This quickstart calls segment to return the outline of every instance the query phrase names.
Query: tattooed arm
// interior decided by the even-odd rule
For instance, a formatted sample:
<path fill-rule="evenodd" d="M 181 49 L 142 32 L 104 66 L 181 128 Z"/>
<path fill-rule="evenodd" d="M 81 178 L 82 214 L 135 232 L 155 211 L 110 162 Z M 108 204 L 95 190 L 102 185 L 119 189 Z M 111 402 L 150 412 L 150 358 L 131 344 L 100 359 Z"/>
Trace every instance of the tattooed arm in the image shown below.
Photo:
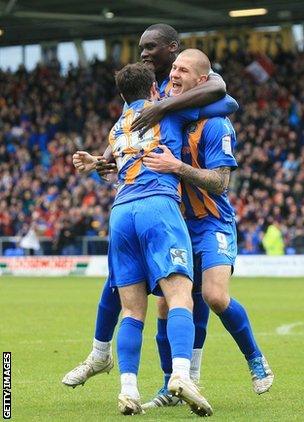
<path fill-rule="evenodd" d="M 184 181 L 201 188 L 211 193 L 219 195 L 223 193 L 228 187 L 229 183 L 231 170 L 230 167 L 221 167 L 210 170 L 208 169 L 201 169 L 195 168 L 191 166 L 181 162 L 178 173 Z"/>
<path fill-rule="evenodd" d="M 201 188 L 211 193 L 214 193 L 218 195 L 222 194 L 227 188 L 229 184 L 230 174 L 231 170 L 230 167 L 219 167 L 212 170 L 196 168 L 184 163 L 176 158 L 166 146 L 160 144 L 159 148 L 163 150 L 162 154 L 151 152 L 143 159 L 143 163 L 152 170 L 163 173 L 173 173 L 181 177 L 184 181 Z"/>

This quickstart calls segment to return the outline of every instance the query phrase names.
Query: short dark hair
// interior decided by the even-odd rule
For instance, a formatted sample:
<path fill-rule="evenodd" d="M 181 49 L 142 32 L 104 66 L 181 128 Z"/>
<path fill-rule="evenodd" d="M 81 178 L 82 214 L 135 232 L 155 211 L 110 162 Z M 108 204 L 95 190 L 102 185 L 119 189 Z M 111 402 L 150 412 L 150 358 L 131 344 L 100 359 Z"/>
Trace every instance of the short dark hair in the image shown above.
<path fill-rule="evenodd" d="M 133 101 L 140 99 L 146 99 L 150 97 L 150 90 L 152 85 L 155 80 L 154 72 L 142 63 L 136 63 L 134 64 L 129 64 L 125 66 L 119 71 L 115 75 L 116 84 L 119 91 L 123 96 L 126 102 L 129 104 Z"/>
<path fill-rule="evenodd" d="M 180 41 L 178 32 L 171 26 L 166 24 L 153 24 L 147 28 L 145 32 L 148 31 L 157 30 L 160 34 L 162 39 L 168 44 L 172 42 L 176 42 L 179 46 L 180 45 Z"/>

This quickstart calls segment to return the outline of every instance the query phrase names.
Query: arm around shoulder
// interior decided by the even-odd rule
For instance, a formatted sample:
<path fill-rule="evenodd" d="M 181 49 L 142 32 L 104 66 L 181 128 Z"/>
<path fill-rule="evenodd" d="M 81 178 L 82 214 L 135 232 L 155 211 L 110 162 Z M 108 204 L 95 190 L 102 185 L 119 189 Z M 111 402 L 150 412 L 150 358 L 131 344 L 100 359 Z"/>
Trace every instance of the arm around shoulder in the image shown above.
<path fill-rule="evenodd" d="M 220 76 L 215 74 L 211 74 L 206 82 L 200 84 L 193 88 L 188 91 L 176 96 L 168 98 L 160 102 L 159 107 L 161 107 L 163 115 L 168 112 L 182 109 L 187 108 L 202 107 L 208 104 L 210 104 L 222 98 L 226 95 L 226 85 L 224 81 Z"/>

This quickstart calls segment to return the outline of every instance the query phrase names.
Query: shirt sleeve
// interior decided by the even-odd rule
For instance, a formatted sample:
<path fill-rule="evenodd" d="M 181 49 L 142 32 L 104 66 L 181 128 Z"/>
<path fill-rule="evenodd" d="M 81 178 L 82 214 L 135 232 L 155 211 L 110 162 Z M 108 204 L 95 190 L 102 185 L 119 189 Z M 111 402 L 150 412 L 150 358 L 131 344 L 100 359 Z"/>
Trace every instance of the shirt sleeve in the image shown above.
<path fill-rule="evenodd" d="M 202 150 L 204 151 L 205 165 L 207 169 L 212 169 L 220 167 L 230 167 L 234 170 L 237 166 L 237 162 L 233 154 L 233 151 L 236 145 L 236 136 L 232 125 L 229 119 L 217 117 L 207 121 L 202 134 L 201 142 Z"/>
<path fill-rule="evenodd" d="M 196 121 L 200 119 L 200 108 L 185 108 L 187 109 L 183 109 L 172 112 L 167 115 L 172 115 L 180 121 L 182 125 L 185 125 L 191 122 Z"/>
<path fill-rule="evenodd" d="M 234 98 L 227 94 L 223 98 L 215 102 L 201 108 L 200 109 L 200 118 L 210 118 L 218 116 L 223 117 L 227 116 L 233 113 L 238 110 L 239 106 L 237 102 Z"/>

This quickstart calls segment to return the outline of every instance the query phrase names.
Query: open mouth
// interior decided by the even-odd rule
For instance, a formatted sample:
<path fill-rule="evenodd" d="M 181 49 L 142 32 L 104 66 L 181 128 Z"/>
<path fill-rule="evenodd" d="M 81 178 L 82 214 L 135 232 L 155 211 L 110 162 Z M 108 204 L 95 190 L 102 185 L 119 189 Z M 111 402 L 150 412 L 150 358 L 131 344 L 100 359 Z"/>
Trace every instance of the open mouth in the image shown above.
<path fill-rule="evenodd" d="M 172 89 L 171 91 L 173 95 L 177 95 L 181 93 L 182 91 L 182 84 L 178 82 L 172 82 Z"/>
<path fill-rule="evenodd" d="M 146 59 L 142 60 L 143 63 L 148 66 L 154 66 L 154 65 L 153 61 L 148 59 Z"/>

